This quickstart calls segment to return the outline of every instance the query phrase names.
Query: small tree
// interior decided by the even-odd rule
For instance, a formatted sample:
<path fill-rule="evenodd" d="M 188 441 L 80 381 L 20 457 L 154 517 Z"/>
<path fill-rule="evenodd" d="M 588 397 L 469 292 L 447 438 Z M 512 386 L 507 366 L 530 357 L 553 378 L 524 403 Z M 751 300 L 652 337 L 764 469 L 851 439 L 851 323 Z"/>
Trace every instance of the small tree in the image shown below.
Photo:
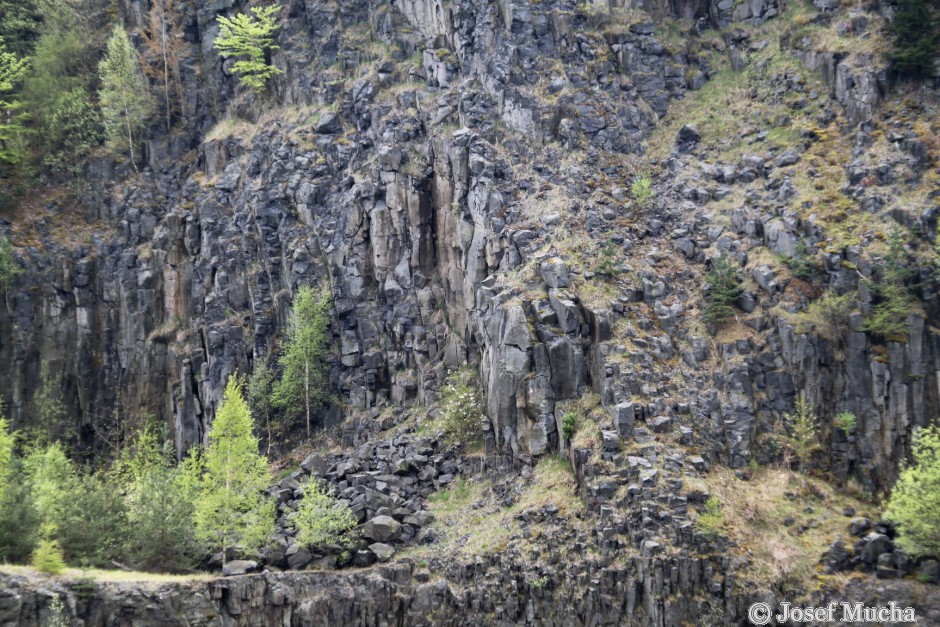
<path fill-rule="evenodd" d="M 46 442 L 51 442 L 57 439 L 63 432 L 63 424 L 66 418 L 66 409 L 61 399 L 60 380 L 51 374 L 48 362 L 43 360 L 40 365 L 40 387 L 34 394 L 34 410 L 40 426 L 39 437 Z"/>
<path fill-rule="evenodd" d="M 54 530 L 49 527 L 45 527 L 42 532 L 42 537 L 32 555 L 31 560 L 31 565 L 37 570 L 49 574 L 60 574 L 65 568 L 65 563 L 62 550 L 59 545 L 58 541 L 50 537 Z"/>
<path fill-rule="evenodd" d="M 864 329 L 868 332 L 885 339 L 905 340 L 908 332 L 908 320 L 911 300 L 906 283 L 913 273 L 908 261 L 903 237 L 899 229 L 894 229 L 890 234 L 888 240 L 888 249 L 883 261 L 880 280 L 870 285 L 879 299 L 873 308 L 872 313 L 865 321 Z"/>
<path fill-rule="evenodd" d="M 43 162 L 52 169 L 66 172 L 76 177 L 80 174 L 83 160 L 100 142 L 102 137 L 98 112 L 89 100 L 86 90 L 82 87 L 77 87 L 60 95 L 48 118 L 49 134 L 46 135 L 47 149 Z"/>
<path fill-rule="evenodd" d="M 262 91 L 270 77 L 283 72 L 268 62 L 266 53 L 279 48 L 274 43 L 274 35 L 279 27 L 274 21 L 282 7 L 277 4 L 265 7 L 254 7 L 250 8 L 253 18 L 241 12 L 233 18 L 222 16 L 217 18 L 221 30 L 213 45 L 221 56 L 238 58 L 232 69 L 239 77 L 242 84 L 256 91 Z"/>
<path fill-rule="evenodd" d="M 811 403 L 806 398 L 802 392 L 796 401 L 794 413 L 785 415 L 785 419 L 790 431 L 788 439 L 790 445 L 799 462 L 800 471 L 807 474 L 809 469 L 808 463 L 812 452 L 819 447 L 815 413 Z"/>
<path fill-rule="evenodd" d="M 104 121 L 105 134 L 108 147 L 115 151 L 128 150 L 133 168 L 137 169 L 135 154 L 135 147 L 141 138 L 141 133 L 151 112 L 151 105 L 148 87 L 140 68 L 139 58 L 126 33 L 121 25 L 115 24 L 104 55 L 99 65 L 99 74 L 101 85 L 98 93 Z"/>
<path fill-rule="evenodd" d="M 934 61 L 938 55 L 938 41 L 939 43 L 937 17 L 931 8 L 929 0 L 901 0 L 893 21 L 888 28 L 894 38 L 894 49 L 889 55 L 895 70 L 903 75 L 914 76 L 928 76 L 934 71 Z"/>
<path fill-rule="evenodd" d="M 56 537 L 67 559 L 72 563 L 86 563 L 98 566 L 106 565 L 120 556 L 126 530 L 126 513 L 121 493 L 121 487 L 110 482 L 102 475 L 86 471 L 77 476 L 73 476 L 66 482 L 63 493 L 63 502 L 56 524 Z"/>
<path fill-rule="evenodd" d="M 294 301 L 290 318 L 286 342 L 280 358 L 280 365 L 283 370 L 282 377 L 274 386 L 272 400 L 274 405 L 292 413 L 305 411 L 307 435 L 311 435 L 312 410 L 325 400 L 326 357 L 328 348 L 329 312 L 329 292 L 325 289 L 315 292 L 305 285 L 299 289 Z"/>
<path fill-rule="evenodd" d="M 481 424 L 484 416 L 483 404 L 475 384 L 475 375 L 468 367 L 455 372 L 448 377 L 447 383 L 442 387 L 438 423 L 452 443 L 468 446 L 478 443 L 482 436 Z"/>
<path fill-rule="evenodd" d="M 652 180 L 648 177 L 644 176 L 635 180 L 631 186 L 631 193 L 634 200 L 638 207 L 645 208 L 649 206 L 653 198 Z"/>
<path fill-rule="evenodd" d="M 272 401 L 272 395 L 276 379 L 274 370 L 268 366 L 265 360 L 259 358 L 249 379 L 248 386 L 248 399 L 254 413 L 263 418 L 267 437 L 266 446 L 267 455 L 270 455 L 271 448 L 273 441 L 272 416 L 274 405 Z"/>
<path fill-rule="evenodd" d="M 0 292 L 7 292 L 12 284 L 14 279 L 20 272 L 20 267 L 17 265 L 12 245 L 6 237 L 0 237 Z"/>
<path fill-rule="evenodd" d="M 181 108 L 183 93 L 180 72 L 180 59 L 182 52 L 182 35 L 175 26 L 174 15 L 179 9 L 176 0 L 153 0 L 147 22 L 147 28 L 143 34 L 143 42 L 146 50 L 147 72 L 161 83 L 161 96 L 167 130 L 170 130 L 173 113 Z"/>
<path fill-rule="evenodd" d="M 69 487 L 74 478 L 74 469 L 72 463 L 68 460 L 60 443 L 57 442 L 43 446 L 34 446 L 23 461 L 25 477 L 31 488 L 36 511 L 41 525 L 54 529 L 63 515 L 64 508 L 68 506 L 68 495 Z"/>
<path fill-rule="evenodd" d="M 28 60 L 8 51 L 2 39 L 0 39 L 0 175 L 2 175 L 4 166 L 15 170 L 25 157 L 22 147 L 23 122 L 25 117 L 18 102 L 12 99 L 7 100 L 8 96 L 13 93 L 15 87 L 26 78 L 29 65 Z"/>
<path fill-rule="evenodd" d="M 243 397 L 241 387 L 236 376 L 231 376 L 228 381 L 223 401 L 217 412 L 209 433 L 209 444 L 202 458 L 203 473 L 198 481 L 198 494 L 195 500 L 194 519 L 196 538 L 221 551 L 224 565 L 229 550 L 236 548 L 249 555 L 265 545 L 274 531 L 274 504 L 265 492 L 269 485 L 270 477 L 268 462 L 258 451 L 258 441 L 253 432 L 253 424 L 249 408 Z"/>
<path fill-rule="evenodd" d="M 182 470 L 176 466 L 167 446 L 162 446 L 154 429 L 148 429 L 138 436 L 133 457 L 127 463 L 130 484 L 127 489 L 126 502 L 128 525 L 125 546 L 133 564 L 144 569 L 185 570 L 192 566 L 197 549 L 192 522 L 193 504 L 182 477 Z"/>
<path fill-rule="evenodd" d="M 912 448 L 912 463 L 903 467 L 891 495 L 884 516 L 888 519 L 897 522 L 900 530 L 899 545 L 912 556 L 940 556 L 940 429 L 936 425 L 922 428 L 915 432 Z"/>
<path fill-rule="evenodd" d="M 297 541 L 314 549 L 322 549 L 330 545 L 348 548 L 355 544 L 355 539 L 348 533 L 357 526 L 356 517 L 347 505 L 337 500 L 326 490 L 317 479 L 312 479 L 306 484 L 303 497 L 299 504 L 296 517 L 293 522 L 297 532 Z"/>
<path fill-rule="evenodd" d="M 706 288 L 704 315 L 707 322 L 721 325 L 734 316 L 734 310 L 732 306 L 734 302 L 740 294 L 741 290 L 736 275 L 736 269 L 731 260 L 723 254 L 714 260 L 705 278 Z"/>

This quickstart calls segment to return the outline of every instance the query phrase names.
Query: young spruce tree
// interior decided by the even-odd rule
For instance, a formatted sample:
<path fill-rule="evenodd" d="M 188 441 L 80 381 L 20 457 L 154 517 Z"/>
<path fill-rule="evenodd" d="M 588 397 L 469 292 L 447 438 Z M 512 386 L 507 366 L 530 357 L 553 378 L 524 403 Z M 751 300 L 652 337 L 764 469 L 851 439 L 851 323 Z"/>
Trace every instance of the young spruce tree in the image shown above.
<path fill-rule="evenodd" d="M 194 519 L 196 538 L 222 553 L 223 565 L 230 550 L 237 549 L 246 554 L 252 554 L 265 545 L 274 531 L 274 504 L 266 493 L 270 480 L 268 461 L 258 453 L 259 441 L 253 434 L 253 422 L 237 376 L 231 376 L 228 382 L 223 401 L 217 412 L 209 433 L 209 444 L 201 458 L 202 474 L 197 483 L 197 494 L 195 500 Z"/>

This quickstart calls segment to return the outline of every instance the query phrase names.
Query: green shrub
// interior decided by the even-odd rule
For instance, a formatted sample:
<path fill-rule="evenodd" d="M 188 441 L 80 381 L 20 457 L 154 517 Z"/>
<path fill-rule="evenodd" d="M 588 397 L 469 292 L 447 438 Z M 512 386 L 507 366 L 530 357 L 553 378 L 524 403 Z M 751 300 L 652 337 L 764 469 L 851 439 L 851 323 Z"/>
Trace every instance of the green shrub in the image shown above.
<path fill-rule="evenodd" d="M 816 254 L 811 251 L 805 240 L 802 239 L 797 242 L 795 252 L 793 256 L 784 256 L 783 260 L 795 277 L 809 282 L 819 275 L 822 269 L 821 265 Z"/>
<path fill-rule="evenodd" d="M 853 413 L 845 411 L 835 416 L 834 421 L 834 425 L 838 428 L 847 433 L 851 432 L 857 426 L 857 418 Z"/>
<path fill-rule="evenodd" d="M 721 511 L 721 504 L 719 500 L 716 496 L 711 496 L 705 503 L 704 511 L 700 514 L 695 521 L 695 526 L 702 534 L 711 539 L 719 538 L 724 522 L 724 515 Z"/>
<path fill-rule="evenodd" d="M 903 467 L 891 495 L 884 517 L 897 523 L 900 531 L 898 545 L 913 556 L 940 555 L 940 429 L 935 425 L 916 430 L 912 446 L 912 462 Z"/>
<path fill-rule="evenodd" d="M 855 294 L 849 293 L 837 295 L 828 292 L 824 296 L 810 303 L 805 313 L 800 314 L 800 319 L 812 323 L 817 333 L 822 337 L 832 342 L 839 340 L 848 328 L 850 315 L 853 311 Z"/>
<path fill-rule="evenodd" d="M 570 440 L 573 436 L 577 428 L 577 416 L 572 412 L 568 412 L 563 415 L 562 422 L 562 431 L 563 439 L 566 441 Z"/>
<path fill-rule="evenodd" d="M 471 445 L 480 442 L 482 435 L 481 424 L 484 414 L 482 401 L 475 384 L 475 375 L 466 367 L 452 374 L 441 391 L 438 424 L 444 431 L 448 440 L 455 444 Z"/>
<path fill-rule="evenodd" d="M 736 273 L 736 269 L 730 258 L 723 254 L 713 261 L 712 266 L 706 274 L 705 280 L 706 286 L 704 316 L 707 322 L 718 324 L 723 324 L 734 316 L 733 304 L 741 292 Z"/>
<path fill-rule="evenodd" d="M 819 447 L 816 423 L 816 415 L 811 404 L 801 393 L 795 404 L 795 411 L 791 414 L 785 414 L 785 420 L 790 432 L 788 439 L 791 449 L 798 459 L 801 472 L 807 473 L 809 469 L 808 465 L 812 452 Z"/>
<path fill-rule="evenodd" d="M 43 538 L 39 542 L 32 555 L 31 562 L 31 566 L 37 570 L 49 574 L 60 574 L 65 568 L 65 564 L 62 550 L 59 545 L 57 540 L 47 538 Z"/>
<path fill-rule="evenodd" d="M 648 207 L 652 200 L 654 195 L 651 179 L 645 176 L 635 180 L 632 184 L 631 189 L 631 194 L 637 206 L 644 208 Z"/>
<path fill-rule="evenodd" d="M 6 291 L 11 286 L 14 279 L 20 272 L 20 269 L 16 262 L 12 245 L 7 238 L 0 238 L 0 292 Z"/>
<path fill-rule="evenodd" d="M 616 276 L 620 272 L 619 257 L 617 251 L 611 242 L 608 242 L 600 251 L 597 257 L 597 263 L 594 269 L 595 274 L 606 279 L 610 279 Z"/>
<path fill-rule="evenodd" d="M 346 504 L 335 499 L 318 480 L 312 479 L 306 485 L 303 497 L 299 504 L 296 517 L 293 522 L 296 529 L 298 542 L 315 549 L 319 549 L 329 546 L 336 546 L 350 548 L 355 545 L 356 539 L 349 532 L 357 527 L 357 518 Z"/>

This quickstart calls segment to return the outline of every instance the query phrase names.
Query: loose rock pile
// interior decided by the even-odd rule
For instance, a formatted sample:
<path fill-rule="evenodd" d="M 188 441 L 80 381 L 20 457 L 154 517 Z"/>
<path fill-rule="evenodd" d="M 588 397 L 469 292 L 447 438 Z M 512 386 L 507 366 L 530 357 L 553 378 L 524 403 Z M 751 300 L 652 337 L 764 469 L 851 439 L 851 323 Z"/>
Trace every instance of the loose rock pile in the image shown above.
<path fill-rule="evenodd" d="M 278 514 L 273 548 L 265 552 L 262 562 L 271 568 L 302 569 L 312 564 L 329 567 L 351 560 L 358 567 L 388 561 L 395 553 L 394 545 L 433 542 L 434 534 L 427 528 L 433 517 L 425 509 L 426 499 L 436 490 L 450 485 L 458 474 L 465 471 L 465 464 L 451 451 L 444 451 L 436 440 L 405 434 L 392 438 L 364 443 L 351 454 L 330 454 L 312 453 L 302 462 L 301 466 L 271 489 L 271 494 L 276 501 Z M 340 501 L 349 506 L 360 524 L 358 530 L 361 535 L 357 545 L 345 556 L 343 546 L 333 546 L 319 552 L 312 552 L 295 540 L 296 532 L 292 521 L 304 494 L 307 481 L 324 481 Z"/>

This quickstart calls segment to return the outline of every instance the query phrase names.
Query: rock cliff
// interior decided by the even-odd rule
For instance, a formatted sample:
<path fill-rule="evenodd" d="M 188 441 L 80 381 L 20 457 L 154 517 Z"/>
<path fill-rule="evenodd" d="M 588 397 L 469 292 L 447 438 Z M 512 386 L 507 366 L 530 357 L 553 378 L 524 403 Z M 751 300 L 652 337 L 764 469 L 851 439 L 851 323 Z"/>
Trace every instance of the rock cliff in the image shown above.
<path fill-rule="evenodd" d="M 738 564 L 693 525 L 688 508 L 700 509 L 709 493 L 695 488 L 713 467 L 779 463 L 782 419 L 802 393 L 819 412 L 823 445 L 813 461 L 842 484 L 850 478 L 871 493 L 890 488 L 915 429 L 938 416 L 940 359 L 935 282 L 915 254 L 937 227 L 933 150 L 916 118 L 934 112 L 935 93 L 914 113 L 904 111 L 881 65 L 825 48 L 813 33 L 850 24 L 843 36 L 867 41 L 875 26 L 824 7 L 803 22 L 774 2 L 653 2 L 642 9 L 551 0 L 286 2 L 274 63 L 283 70 L 266 99 L 242 93 L 212 48 L 216 15 L 241 8 L 234 0 L 199 1 L 177 17 L 187 44 L 185 119 L 172 134 L 153 133 L 140 176 L 104 159 L 85 167 L 89 188 L 73 206 L 51 203 L 26 224 L 7 225 L 23 268 L 0 313 L 0 392 L 17 427 L 35 424 L 41 365 L 46 362 L 62 395 L 76 448 L 90 457 L 105 452 L 133 422 L 152 415 L 172 429 L 179 455 L 204 440 L 227 379 L 274 354 L 294 291 L 302 284 L 328 285 L 333 299 L 330 387 L 338 400 L 317 418 L 326 427 L 354 418 L 381 431 L 388 407 L 400 413 L 436 403 L 446 372 L 468 363 L 479 374 L 486 407 L 486 455 L 516 470 L 557 452 L 571 459 L 582 495 L 595 511 L 593 545 L 604 557 L 554 570 L 539 587 L 511 555 L 443 565 L 434 581 L 411 561 L 350 574 L 268 574 L 147 591 L 113 586 L 93 603 L 69 602 L 87 624 L 165 624 L 184 617 L 191 624 L 679 624 L 710 610 L 738 620 L 754 595 L 734 581 Z M 889 228 L 907 228 L 917 283 L 906 336 L 882 338 L 866 329 Z M 701 322 L 703 273 L 720 252 L 736 261 L 742 286 L 733 329 L 717 330 Z M 42 621 L 45 593 L 13 578 L 2 610 L 25 625 Z M 841 323 L 812 309 L 825 291 L 857 295 Z M 565 443 L 561 425 L 572 410 L 591 419 L 588 436 Z M 792 269 L 808 249 L 822 261 L 808 278 Z M 139 23 L 147 2 L 124 2 L 123 18 Z M 643 178 L 652 184 L 652 198 L 642 201 L 630 189 Z M 858 417 L 851 430 L 833 424 L 841 411 Z"/>

